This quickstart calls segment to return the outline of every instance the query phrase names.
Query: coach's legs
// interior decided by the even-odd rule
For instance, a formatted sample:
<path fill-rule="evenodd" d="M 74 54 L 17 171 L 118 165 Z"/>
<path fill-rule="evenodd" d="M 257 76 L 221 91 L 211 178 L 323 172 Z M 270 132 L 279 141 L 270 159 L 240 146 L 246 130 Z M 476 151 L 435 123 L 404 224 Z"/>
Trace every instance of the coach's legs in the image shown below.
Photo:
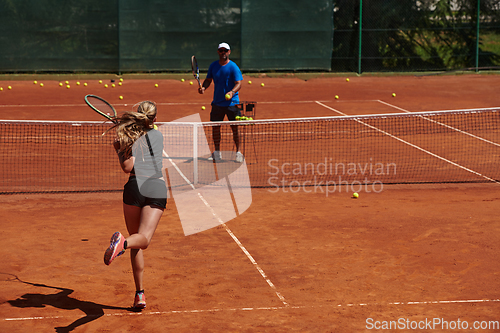
<path fill-rule="evenodd" d="M 236 148 L 237 153 L 240 149 L 239 150 L 240 144 L 238 129 L 238 125 L 232 125 L 229 127 L 231 127 L 233 134 L 233 138 Z"/>
<path fill-rule="evenodd" d="M 221 137 L 220 133 L 221 129 L 220 126 L 213 126 L 212 129 L 212 135 L 214 143 L 215 149 L 215 151 L 220 151 L 220 145 Z"/>

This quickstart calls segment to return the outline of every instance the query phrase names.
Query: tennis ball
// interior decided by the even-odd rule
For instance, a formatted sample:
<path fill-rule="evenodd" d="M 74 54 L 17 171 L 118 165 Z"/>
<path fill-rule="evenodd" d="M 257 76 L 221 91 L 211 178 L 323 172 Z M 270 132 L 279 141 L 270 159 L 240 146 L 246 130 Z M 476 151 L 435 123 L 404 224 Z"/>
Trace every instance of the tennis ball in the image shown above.
<path fill-rule="evenodd" d="M 69 81 L 65 81 L 65 84 L 68 85 L 69 83 Z"/>
<path fill-rule="evenodd" d="M 264 87 L 266 85 L 263 83 L 261 83 L 261 86 Z"/>
<path fill-rule="evenodd" d="M 226 94 L 225 97 L 226 100 L 230 100 L 231 98 L 230 94 Z"/>
<path fill-rule="evenodd" d="M 119 82 L 118 85 L 121 86 L 122 86 L 122 82 Z"/>
<path fill-rule="evenodd" d="M 252 84 L 252 81 L 248 81 L 248 84 Z"/>
<path fill-rule="evenodd" d="M 8 89 L 11 90 L 13 88 L 10 86 L 8 86 Z"/>
<path fill-rule="evenodd" d="M 192 81 L 188 82 L 191 84 L 189 85 L 193 85 L 193 82 Z"/>
<path fill-rule="evenodd" d="M 37 83 L 36 79 L 35 81 L 33 81 L 34 84 L 38 84 Z"/>
<path fill-rule="evenodd" d="M 123 78 L 120 78 L 119 81 L 122 82 L 124 81 Z"/>
<path fill-rule="evenodd" d="M 155 87 L 158 87 L 158 84 L 155 84 Z"/>
<path fill-rule="evenodd" d="M 201 109 L 204 110 L 206 109 L 205 106 L 202 106 Z"/>
<path fill-rule="evenodd" d="M 79 80 L 78 82 L 77 80 L 76 85 L 78 85 L 79 87 L 80 83 Z"/>
<path fill-rule="evenodd" d="M 61 86 L 62 88 L 63 84 L 62 81 L 61 83 L 60 81 L 59 86 Z"/>
<path fill-rule="evenodd" d="M 335 99 L 339 99 L 339 96 L 337 95 L 335 95 Z"/>
<path fill-rule="evenodd" d="M 40 83 L 40 87 L 43 87 L 45 85 L 42 83 Z"/>
<path fill-rule="evenodd" d="M 99 80 L 99 84 L 102 84 L 102 80 Z"/>
<path fill-rule="evenodd" d="M 107 88 L 108 86 L 108 84 L 105 84 L 104 87 Z"/>
<path fill-rule="evenodd" d="M 392 97 L 396 97 L 396 94 L 394 93 L 392 93 Z"/>
<path fill-rule="evenodd" d="M 185 82 L 185 79 L 181 79 L 181 82 Z"/>
<path fill-rule="evenodd" d="M 70 85 L 68 85 L 70 84 L 66 85 L 67 89 L 70 89 Z"/>
<path fill-rule="evenodd" d="M 241 120 L 241 117 L 240 116 L 236 116 L 235 119 L 236 120 Z"/>
<path fill-rule="evenodd" d="M 0 91 L 3 91 L 3 87 L 0 87 Z"/>
<path fill-rule="evenodd" d="M 353 198 L 358 198 L 359 196 L 359 194 L 355 192 L 354 194 L 353 192 Z"/>
<path fill-rule="evenodd" d="M 114 82 L 111 86 L 112 86 L 113 89 L 115 86 Z"/>
<path fill-rule="evenodd" d="M 246 118 L 250 121 L 252 121 L 254 119 L 251 117 Z"/>
<path fill-rule="evenodd" d="M 122 100 L 123 98 L 123 96 L 119 96 L 119 99 Z"/>
<path fill-rule="evenodd" d="M 346 78 L 346 82 L 349 82 L 349 78 Z"/>
<path fill-rule="evenodd" d="M 88 84 L 86 83 L 84 83 L 85 88 Z"/>
<path fill-rule="evenodd" d="M 154 124 L 154 129 L 157 130 L 158 129 L 157 125 Z"/>

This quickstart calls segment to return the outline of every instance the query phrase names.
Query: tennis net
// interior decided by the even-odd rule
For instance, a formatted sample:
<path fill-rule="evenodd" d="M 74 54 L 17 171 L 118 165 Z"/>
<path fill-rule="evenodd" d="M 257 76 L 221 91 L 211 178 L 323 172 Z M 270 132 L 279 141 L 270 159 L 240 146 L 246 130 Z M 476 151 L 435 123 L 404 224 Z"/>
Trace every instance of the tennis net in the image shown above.
<path fill-rule="evenodd" d="M 241 151 L 244 156 L 251 186 L 272 188 L 364 184 L 445 183 L 500 182 L 500 108 L 394 114 L 249 121 L 210 123 L 157 123 L 170 148 L 168 161 L 192 183 L 202 186 L 231 173 L 243 164 L 234 161 L 235 143 L 233 129 L 237 128 Z M 0 150 L 2 154 L 0 193 L 87 191 L 113 191 L 122 189 L 127 177 L 120 169 L 112 144 L 114 138 L 112 134 L 102 135 L 110 125 L 97 122 L 0 121 Z M 220 128 L 221 161 L 215 164 L 209 158 L 214 150 L 213 132 L 216 127 Z"/>

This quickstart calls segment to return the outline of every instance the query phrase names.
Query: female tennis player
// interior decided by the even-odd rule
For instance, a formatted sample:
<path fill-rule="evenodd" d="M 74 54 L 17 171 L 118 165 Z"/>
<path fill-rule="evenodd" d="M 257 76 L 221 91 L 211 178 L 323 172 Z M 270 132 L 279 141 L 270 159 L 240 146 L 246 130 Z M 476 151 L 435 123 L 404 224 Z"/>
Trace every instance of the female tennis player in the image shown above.
<path fill-rule="evenodd" d="M 123 171 L 130 174 L 128 181 L 124 186 L 123 197 L 123 207 L 125 222 L 130 237 L 125 238 L 120 232 L 115 232 L 111 239 L 109 248 L 105 251 L 104 261 L 107 266 L 117 257 L 124 253 L 126 249 L 130 249 L 131 260 L 136 290 L 133 309 L 144 309 L 146 305 L 143 282 L 144 262 L 143 252 L 149 245 L 167 203 L 166 186 L 162 171 L 163 138 L 161 132 L 153 129 L 156 119 L 157 109 L 155 103 L 149 101 L 145 101 L 138 104 L 137 111 L 125 112 L 116 126 L 117 138 L 114 144 Z"/>

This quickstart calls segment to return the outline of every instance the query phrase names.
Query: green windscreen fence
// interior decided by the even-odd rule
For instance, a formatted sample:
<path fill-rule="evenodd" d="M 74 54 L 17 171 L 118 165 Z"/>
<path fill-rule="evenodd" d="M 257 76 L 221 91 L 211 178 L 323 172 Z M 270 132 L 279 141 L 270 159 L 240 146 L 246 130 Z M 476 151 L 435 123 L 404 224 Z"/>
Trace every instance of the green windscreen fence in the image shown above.
<path fill-rule="evenodd" d="M 190 70 L 190 57 L 195 54 L 203 71 L 217 58 L 216 45 L 223 41 L 229 43 L 232 49 L 231 58 L 245 71 L 291 71 L 309 70 L 343 72 L 408 71 L 496 68 L 500 67 L 500 0 L 239 0 L 77 0 L 0 0 L 0 72 L 177 72 Z"/>
<path fill-rule="evenodd" d="M 84 1 L 66 0 L 0 0 L 0 71 L 8 72 L 51 71 L 99 71 L 122 72 L 161 71 L 184 71 L 190 69 L 190 57 L 195 54 L 202 69 L 207 69 L 210 62 L 217 59 L 217 45 L 223 41 L 229 43 L 232 49 L 231 59 L 238 63 L 243 70 L 258 70 L 281 69 L 285 70 L 306 69 L 330 70 L 333 34 L 332 2 L 313 0 L 304 1 L 268 0 L 192 0 L 188 1 L 170 0 L 88 0 Z"/>

